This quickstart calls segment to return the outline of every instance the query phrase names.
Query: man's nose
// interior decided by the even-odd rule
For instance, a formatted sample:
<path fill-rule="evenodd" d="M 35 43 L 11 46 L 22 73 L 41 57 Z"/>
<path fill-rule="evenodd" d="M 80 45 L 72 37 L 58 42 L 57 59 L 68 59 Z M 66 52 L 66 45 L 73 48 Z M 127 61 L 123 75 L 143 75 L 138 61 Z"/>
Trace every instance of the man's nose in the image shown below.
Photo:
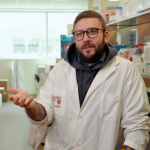
<path fill-rule="evenodd" d="M 88 36 L 86 32 L 84 34 L 83 41 L 90 41 L 91 40 Z"/>

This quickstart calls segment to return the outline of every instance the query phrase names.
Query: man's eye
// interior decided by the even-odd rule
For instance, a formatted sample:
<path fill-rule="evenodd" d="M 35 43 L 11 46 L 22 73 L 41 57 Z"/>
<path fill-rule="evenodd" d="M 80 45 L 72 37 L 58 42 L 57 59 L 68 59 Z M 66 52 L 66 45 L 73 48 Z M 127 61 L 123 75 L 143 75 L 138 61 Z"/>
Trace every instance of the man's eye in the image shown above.
<path fill-rule="evenodd" d="M 81 35 L 83 33 L 81 32 L 76 32 L 76 35 Z"/>
<path fill-rule="evenodd" d="M 89 32 L 87 33 L 95 34 L 96 32 L 96 30 L 95 29 L 91 29 L 87 31 Z"/>
<path fill-rule="evenodd" d="M 90 29 L 86 32 L 90 33 L 92 30 Z"/>

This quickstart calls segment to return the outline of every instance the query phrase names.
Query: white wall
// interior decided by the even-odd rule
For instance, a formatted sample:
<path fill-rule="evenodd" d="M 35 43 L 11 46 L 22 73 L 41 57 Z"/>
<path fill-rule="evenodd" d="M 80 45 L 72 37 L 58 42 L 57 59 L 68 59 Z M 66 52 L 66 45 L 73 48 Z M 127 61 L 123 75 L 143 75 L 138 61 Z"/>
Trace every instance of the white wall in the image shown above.
<path fill-rule="evenodd" d="M 38 73 L 38 65 L 44 65 L 46 64 L 51 65 L 55 65 L 56 61 L 56 59 L 54 58 L 51 58 L 47 59 L 23 59 L 21 60 L 23 68 L 24 74 L 25 83 L 25 87 L 26 91 L 30 94 L 36 94 L 36 90 L 34 74 L 37 73 Z M 0 79 L 8 79 L 8 85 L 11 86 L 11 74 L 12 76 L 11 68 L 13 60 L 14 59 L 0 59 Z"/>

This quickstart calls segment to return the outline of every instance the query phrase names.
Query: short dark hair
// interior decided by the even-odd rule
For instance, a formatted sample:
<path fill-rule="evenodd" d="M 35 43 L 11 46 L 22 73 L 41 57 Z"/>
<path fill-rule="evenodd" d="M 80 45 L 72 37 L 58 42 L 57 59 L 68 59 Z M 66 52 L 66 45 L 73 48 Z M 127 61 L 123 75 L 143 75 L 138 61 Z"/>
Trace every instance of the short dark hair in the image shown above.
<path fill-rule="evenodd" d="M 84 18 L 95 18 L 99 19 L 100 23 L 101 22 L 103 30 L 106 31 L 106 25 L 104 20 L 101 15 L 97 12 L 90 10 L 86 10 L 88 11 L 84 11 L 79 14 L 76 18 L 74 22 L 73 29 L 74 29 L 76 23 L 80 20 Z"/>

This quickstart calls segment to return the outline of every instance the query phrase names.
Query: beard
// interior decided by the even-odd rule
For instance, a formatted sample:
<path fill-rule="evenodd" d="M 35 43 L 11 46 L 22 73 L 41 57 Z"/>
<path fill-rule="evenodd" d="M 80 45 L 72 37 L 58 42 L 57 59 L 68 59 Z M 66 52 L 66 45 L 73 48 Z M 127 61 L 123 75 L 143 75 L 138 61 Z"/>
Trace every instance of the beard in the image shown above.
<path fill-rule="evenodd" d="M 88 42 L 84 44 L 81 48 L 77 47 L 77 44 L 76 46 L 79 56 L 82 62 L 92 64 L 90 63 L 95 63 L 99 61 L 100 57 L 101 58 L 104 51 L 104 49 L 105 43 L 103 39 L 102 43 L 98 43 L 97 41 L 97 46 L 93 44 L 91 44 Z M 81 51 L 85 48 L 87 47 L 91 47 L 95 49 L 95 53 L 90 55 L 90 51 L 91 50 L 87 51 L 87 55 L 86 55 Z"/>

